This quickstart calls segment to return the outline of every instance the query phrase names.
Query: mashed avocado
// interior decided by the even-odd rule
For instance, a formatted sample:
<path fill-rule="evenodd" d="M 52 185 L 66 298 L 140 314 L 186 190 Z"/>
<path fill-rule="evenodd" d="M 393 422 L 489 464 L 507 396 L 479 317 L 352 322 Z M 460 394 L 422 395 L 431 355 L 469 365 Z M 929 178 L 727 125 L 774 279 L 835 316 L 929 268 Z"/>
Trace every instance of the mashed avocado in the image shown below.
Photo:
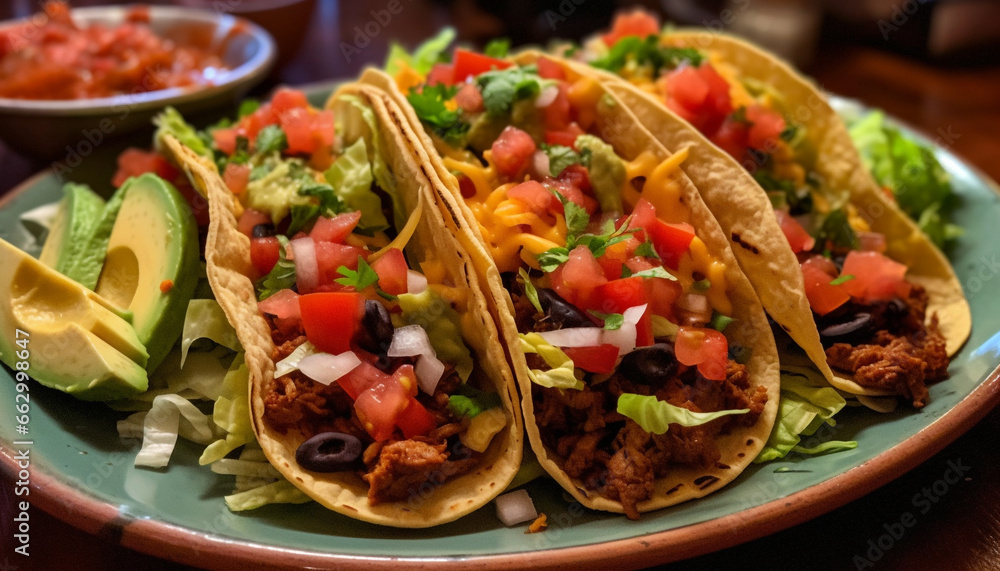
<path fill-rule="evenodd" d="M 593 135 L 586 134 L 578 136 L 574 144 L 579 152 L 590 154 L 589 174 L 594 193 L 598 199 L 602 212 L 607 213 L 615 212 L 623 213 L 623 205 L 621 199 L 620 190 L 626 179 L 626 172 L 624 164 L 621 158 L 617 156 L 611 145 Z"/>
<path fill-rule="evenodd" d="M 472 357 L 461 336 L 460 315 L 438 294 L 429 288 L 418 294 L 402 294 L 397 297 L 402 313 L 399 319 L 402 323 L 396 323 L 397 327 L 414 324 L 419 325 L 425 329 L 438 359 L 453 365 L 463 381 L 467 380 L 473 368 Z"/>

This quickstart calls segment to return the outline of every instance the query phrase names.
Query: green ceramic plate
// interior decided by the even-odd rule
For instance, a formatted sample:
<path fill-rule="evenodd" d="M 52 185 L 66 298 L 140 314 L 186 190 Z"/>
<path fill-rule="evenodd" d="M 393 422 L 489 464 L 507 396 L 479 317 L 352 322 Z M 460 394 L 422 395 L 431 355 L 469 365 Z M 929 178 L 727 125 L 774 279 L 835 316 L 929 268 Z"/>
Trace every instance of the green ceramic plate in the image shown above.
<path fill-rule="evenodd" d="M 13 411 L 0 411 L 0 465 L 9 478 L 17 474 L 15 450 L 30 450 L 31 504 L 79 527 L 119 539 L 124 546 L 186 563 L 215 566 L 348 566 L 481 567 L 488 564 L 521 567 L 589 562 L 632 566 L 686 557 L 734 545 L 799 523 L 852 500 L 904 473 L 935 453 L 984 416 L 1000 398 L 997 368 L 1000 358 L 1000 277 L 992 237 L 1000 212 L 1000 197 L 993 183 L 945 149 L 938 149 L 939 159 L 951 175 L 962 202 L 954 220 L 968 231 L 950 255 L 975 315 L 972 337 L 950 366 L 951 379 L 931 386 L 931 403 L 919 412 L 903 406 L 898 413 L 880 415 L 864 410 L 845 410 L 824 437 L 859 441 L 857 449 L 827 456 L 753 465 L 728 487 L 706 498 L 648 514 L 634 522 L 617 515 L 591 512 L 569 502 L 557 485 L 545 479 L 527 485 L 538 509 L 549 516 L 550 528 L 542 534 L 525 535 L 523 526 L 508 529 L 498 522 L 491 506 L 453 523 L 426 530 L 385 529 L 346 518 L 313 505 L 270 506 L 248 513 L 230 514 L 221 498 L 230 491 L 231 481 L 197 465 L 200 448 L 182 441 L 164 472 L 131 467 L 138 446 L 119 440 L 114 423 L 125 415 L 31 384 L 29 435 L 16 436 Z M 0 206 L 0 237 L 37 253 L 18 223 L 20 213 L 60 198 L 61 181 L 51 173 L 43 173 L 25 183 Z M 14 391 L 9 368 L 0 370 L 0 404 L 13 410 Z M 74 179 L 98 177 L 87 163 L 74 172 Z M 29 440 L 31 445 L 14 445 L 16 440 Z"/>

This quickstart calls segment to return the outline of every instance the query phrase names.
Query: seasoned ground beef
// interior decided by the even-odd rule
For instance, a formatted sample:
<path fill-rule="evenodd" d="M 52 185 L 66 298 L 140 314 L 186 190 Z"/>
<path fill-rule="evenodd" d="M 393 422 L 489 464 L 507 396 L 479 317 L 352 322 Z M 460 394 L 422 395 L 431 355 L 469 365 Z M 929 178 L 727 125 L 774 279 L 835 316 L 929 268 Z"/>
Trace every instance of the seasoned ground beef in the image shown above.
<path fill-rule="evenodd" d="M 569 476 L 580 479 L 586 487 L 622 503 L 626 515 L 633 520 L 639 517 L 637 505 L 652 494 L 655 479 L 667 475 L 672 465 L 712 466 L 722 457 L 715 442 L 717 436 L 739 426 L 750 426 L 755 424 L 767 401 L 766 387 L 751 388 L 745 366 L 730 360 L 725 381 L 706 380 L 693 368 L 682 367 L 677 375 L 663 386 L 654 388 L 636 382 L 617 372 L 605 382 L 586 386 L 582 391 L 554 389 L 533 385 L 532 392 L 537 422 L 544 442 L 555 454 Z M 696 411 L 710 411 L 728 409 L 750 409 L 748 414 L 727 416 L 697 427 L 672 426 L 664 435 L 653 435 L 615 411 L 617 400 L 622 393 L 655 394 L 658 399 Z"/>
<path fill-rule="evenodd" d="M 445 371 L 433 395 L 418 394 L 417 399 L 434 417 L 438 427 L 427 436 L 405 440 L 398 437 L 385 442 L 375 442 L 363 427 L 354 410 L 353 401 L 337 382 L 326 385 L 315 382 L 298 371 L 276 378 L 264 397 L 264 419 L 273 429 L 283 434 L 297 429 L 306 438 L 324 432 L 338 432 L 354 435 L 366 446 L 363 457 L 366 469 L 358 472 L 369 484 L 369 500 L 372 504 L 418 498 L 434 487 L 474 468 L 481 455 L 465 447 L 457 437 L 463 428 L 448 410 L 448 395 L 455 393 L 462 380 L 451 366 Z M 306 337 L 296 330 L 281 330 L 272 324 L 272 338 L 276 345 L 271 356 L 275 363 L 285 358 L 306 341 Z"/>
<path fill-rule="evenodd" d="M 947 378 L 949 360 L 946 349 L 946 341 L 939 331 L 937 316 L 932 316 L 929 326 L 924 323 L 928 296 L 922 287 L 914 286 L 906 301 L 864 305 L 853 303 L 843 311 L 858 313 L 866 312 L 872 315 L 872 326 L 865 336 L 850 343 L 834 343 L 825 350 L 830 366 L 853 374 L 856 382 L 864 387 L 888 390 L 906 397 L 916 409 L 925 406 L 929 395 L 926 384 Z"/>

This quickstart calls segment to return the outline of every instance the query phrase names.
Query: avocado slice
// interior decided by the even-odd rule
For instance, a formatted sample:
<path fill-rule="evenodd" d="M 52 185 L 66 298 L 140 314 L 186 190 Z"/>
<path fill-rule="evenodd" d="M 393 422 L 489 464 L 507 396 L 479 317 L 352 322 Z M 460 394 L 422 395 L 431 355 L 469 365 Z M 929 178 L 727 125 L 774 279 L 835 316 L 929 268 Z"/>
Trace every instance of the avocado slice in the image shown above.
<path fill-rule="evenodd" d="M 67 183 L 63 188 L 64 194 L 39 259 L 44 264 L 74 280 L 81 281 L 81 277 L 74 274 L 70 269 L 79 257 L 88 255 L 82 251 L 83 245 L 87 242 L 96 222 L 101 216 L 106 202 L 86 185 Z M 103 251 L 99 254 L 103 261 Z"/>
<path fill-rule="evenodd" d="M 29 368 L 26 372 L 41 384 L 61 390 L 83 400 L 112 400 L 129 397 L 148 389 L 148 380 L 145 368 L 148 358 L 146 349 L 126 319 L 127 314 L 92 291 L 71 280 L 0 238 L 0 267 L 11 270 L 0 281 L 0 360 L 17 371 L 19 363 L 27 361 Z"/>
<path fill-rule="evenodd" d="M 186 201 L 172 185 L 151 173 L 128 180 L 117 193 L 123 196 L 109 239 L 103 267 L 95 291 L 113 303 L 133 312 L 132 325 L 149 354 L 147 370 L 153 372 L 181 335 L 186 309 L 197 285 L 199 269 L 199 246 L 196 222 Z"/>
<path fill-rule="evenodd" d="M 117 190 L 107 202 L 91 224 L 89 232 L 81 239 L 81 243 L 77 248 L 77 255 L 71 260 L 63 273 L 79 282 L 89 289 L 94 290 L 103 267 L 108 246 L 109 238 L 127 189 L 128 181 Z"/>

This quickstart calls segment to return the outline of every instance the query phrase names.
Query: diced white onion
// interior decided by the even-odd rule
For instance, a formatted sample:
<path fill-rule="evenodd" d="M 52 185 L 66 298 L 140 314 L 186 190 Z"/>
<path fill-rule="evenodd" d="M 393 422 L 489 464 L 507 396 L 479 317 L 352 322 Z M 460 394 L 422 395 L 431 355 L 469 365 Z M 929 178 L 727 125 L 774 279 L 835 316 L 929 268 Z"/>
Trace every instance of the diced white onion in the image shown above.
<path fill-rule="evenodd" d="M 541 150 L 538 150 L 533 153 L 531 160 L 530 173 L 533 179 L 541 180 L 550 175 L 550 160 L 548 154 Z"/>
<path fill-rule="evenodd" d="M 354 369 L 362 363 L 355 353 L 347 351 L 337 355 L 326 353 L 319 353 L 303 357 L 299 363 L 299 370 L 311 379 L 324 385 L 329 385 Z"/>
<path fill-rule="evenodd" d="M 408 325 L 395 330 L 387 353 L 388 357 L 406 357 L 417 356 L 418 360 L 415 368 L 418 384 L 421 390 L 432 395 L 445 369 L 445 365 L 438 359 L 425 330 L 420 325 Z"/>
<path fill-rule="evenodd" d="M 512 526 L 524 522 L 533 520 L 539 516 L 530 496 L 527 491 L 523 489 L 519 489 L 509 493 L 498 496 L 495 500 L 498 519 L 507 526 Z"/>
<path fill-rule="evenodd" d="M 297 282 L 300 293 L 310 292 L 318 286 L 319 276 L 318 264 L 316 255 L 315 244 L 312 238 L 308 237 L 303 237 L 291 241 L 289 245 L 293 252 Z"/>
<path fill-rule="evenodd" d="M 427 289 L 428 283 L 426 276 L 414 270 L 407 270 L 407 293 L 412 294 L 419 294 L 423 292 Z"/>
<path fill-rule="evenodd" d="M 624 321 L 621 327 L 616 330 L 605 330 L 602 339 L 603 343 L 616 345 L 619 349 L 619 356 L 622 356 L 634 350 L 636 346 L 637 334 L 636 324 L 638 323 L 647 307 L 647 303 L 641 305 L 626 309 L 623 314 Z"/>
<path fill-rule="evenodd" d="M 624 323 L 618 330 L 607 330 L 597 327 L 586 327 L 568 328 L 538 333 L 542 338 L 551 345 L 558 347 L 595 347 L 602 344 L 611 344 L 619 347 L 619 357 L 635 349 L 637 334 L 636 326 L 646 309 L 647 303 L 627 309 L 623 314 Z"/>
<path fill-rule="evenodd" d="M 542 332 L 538 334 L 548 343 L 557 347 L 588 347 L 600 345 L 603 331 L 601 327 L 574 327 Z"/>
<path fill-rule="evenodd" d="M 541 91 L 535 101 L 535 108 L 544 108 L 549 106 L 555 100 L 559 93 L 558 85 L 551 85 L 541 90 Z"/>

